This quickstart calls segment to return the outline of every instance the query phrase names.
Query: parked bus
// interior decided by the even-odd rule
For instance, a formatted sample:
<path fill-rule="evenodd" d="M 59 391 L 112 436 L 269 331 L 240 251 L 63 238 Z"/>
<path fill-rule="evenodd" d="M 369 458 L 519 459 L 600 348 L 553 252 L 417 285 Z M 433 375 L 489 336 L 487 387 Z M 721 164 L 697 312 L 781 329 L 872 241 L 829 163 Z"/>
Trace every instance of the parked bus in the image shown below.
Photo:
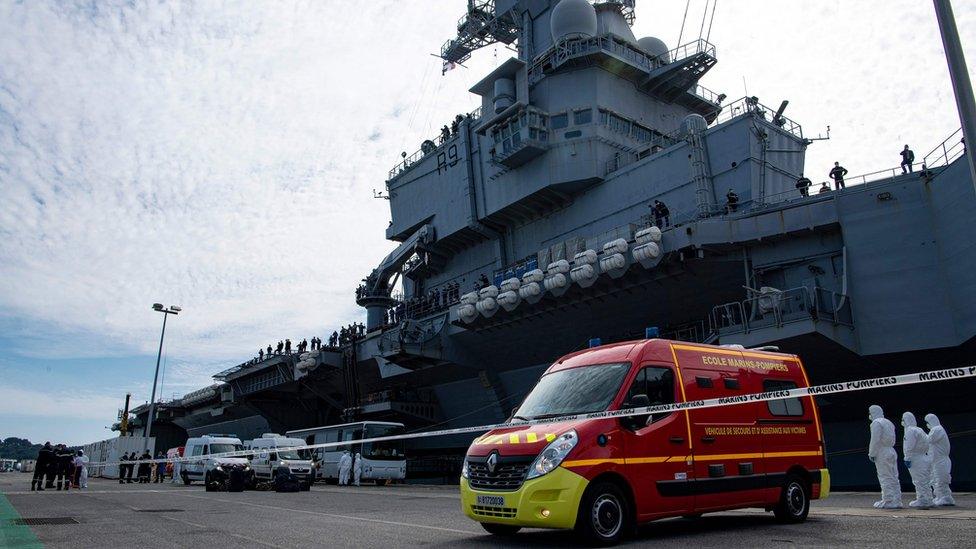
<path fill-rule="evenodd" d="M 378 485 L 384 485 L 391 480 L 400 480 L 406 477 L 406 459 L 404 454 L 402 441 L 394 441 L 371 443 L 356 442 L 364 439 L 394 435 L 400 432 L 404 426 L 400 423 L 373 421 L 360 422 L 291 431 L 286 433 L 287 437 L 304 440 L 308 444 L 317 444 L 339 442 L 349 443 L 341 446 L 313 450 L 312 455 L 318 465 L 316 472 L 316 480 L 327 480 L 338 479 L 338 462 L 343 452 L 348 449 L 354 458 L 356 453 L 360 453 L 363 460 L 361 479 L 374 481 Z"/>

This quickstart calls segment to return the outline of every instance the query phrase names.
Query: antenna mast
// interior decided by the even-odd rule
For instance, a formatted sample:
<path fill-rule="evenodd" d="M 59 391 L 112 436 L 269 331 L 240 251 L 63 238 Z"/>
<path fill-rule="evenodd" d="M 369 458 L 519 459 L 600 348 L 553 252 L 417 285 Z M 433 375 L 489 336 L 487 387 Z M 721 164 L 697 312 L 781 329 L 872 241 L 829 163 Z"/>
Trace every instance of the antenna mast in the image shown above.
<path fill-rule="evenodd" d="M 520 18 L 515 8 L 515 3 L 511 3 L 511 7 L 502 13 L 498 13 L 495 4 L 495 0 L 468 0 L 467 13 L 459 19 L 457 26 L 457 37 L 444 43 L 440 55 L 444 62 L 443 71 L 449 70 L 455 64 L 460 64 L 470 58 L 472 52 L 483 47 L 499 42 L 510 45 L 518 38 L 520 30 Z"/>
<path fill-rule="evenodd" d="M 934 0 L 934 4 L 954 92 L 963 132 L 973 185 L 976 189 L 976 159 L 969 148 L 976 144 L 976 103 L 964 55 L 954 17 L 950 0 Z"/>

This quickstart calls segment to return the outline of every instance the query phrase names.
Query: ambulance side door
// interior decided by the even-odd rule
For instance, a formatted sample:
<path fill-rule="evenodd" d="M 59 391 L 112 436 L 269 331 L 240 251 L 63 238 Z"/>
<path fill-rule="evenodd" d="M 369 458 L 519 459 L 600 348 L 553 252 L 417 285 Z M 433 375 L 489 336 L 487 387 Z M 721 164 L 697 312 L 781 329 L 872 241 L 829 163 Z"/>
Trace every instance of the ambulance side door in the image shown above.
<path fill-rule="evenodd" d="M 703 511 L 756 504 L 764 501 L 765 475 L 762 443 L 756 418 L 756 403 L 746 403 L 700 409 L 690 411 L 692 437 L 694 446 L 696 510 Z M 750 392 L 751 373 L 746 370 L 716 367 L 708 369 L 682 368 L 682 373 L 685 377 L 687 398 L 693 400 L 732 397 Z"/>
<path fill-rule="evenodd" d="M 683 514 L 692 508 L 694 498 L 690 488 L 689 479 L 693 474 L 690 458 L 687 417 L 685 411 L 647 416 L 636 416 L 621 419 L 625 453 L 625 470 L 634 492 L 638 517 L 643 520 L 660 516 Z M 626 394 L 622 408 L 639 406 L 642 399 L 639 395 L 646 395 L 649 405 L 670 404 L 678 400 L 677 378 L 671 366 L 645 365 L 638 372 Z"/>

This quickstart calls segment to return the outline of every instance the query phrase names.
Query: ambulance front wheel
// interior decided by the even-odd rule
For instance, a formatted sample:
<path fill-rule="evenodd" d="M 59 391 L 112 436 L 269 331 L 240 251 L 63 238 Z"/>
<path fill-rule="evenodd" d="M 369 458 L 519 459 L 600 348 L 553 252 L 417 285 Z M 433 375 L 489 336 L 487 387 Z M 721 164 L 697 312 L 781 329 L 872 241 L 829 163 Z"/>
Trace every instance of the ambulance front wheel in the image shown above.
<path fill-rule="evenodd" d="M 593 543 L 600 545 L 613 545 L 618 543 L 630 525 L 632 516 L 629 506 L 629 500 L 619 486 L 610 482 L 597 482 L 589 487 L 584 494 L 580 504 L 576 525 L 577 531 Z"/>
<path fill-rule="evenodd" d="M 480 523 L 485 530 L 491 534 L 499 536 L 512 536 L 519 532 L 521 528 L 517 526 L 491 523 Z"/>
<path fill-rule="evenodd" d="M 809 513 L 810 501 L 810 488 L 808 483 L 798 475 L 791 474 L 786 477 L 781 493 L 779 502 L 774 509 L 774 514 L 778 521 L 786 523 L 797 523 L 805 521 Z"/>

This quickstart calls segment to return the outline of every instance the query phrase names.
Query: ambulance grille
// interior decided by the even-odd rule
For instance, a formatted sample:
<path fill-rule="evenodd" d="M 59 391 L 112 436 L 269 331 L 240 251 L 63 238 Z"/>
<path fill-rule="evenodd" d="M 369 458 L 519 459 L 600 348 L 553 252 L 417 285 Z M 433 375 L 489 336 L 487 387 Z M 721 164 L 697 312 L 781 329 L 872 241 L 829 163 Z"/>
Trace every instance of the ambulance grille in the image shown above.
<path fill-rule="evenodd" d="M 526 473 L 534 457 L 511 457 L 501 458 L 494 473 L 490 473 L 484 459 L 468 458 L 469 478 L 469 483 L 472 488 L 483 490 L 499 490 L 512 491 L 520 488 L 525 478 Z"/>
<path fill-rule="evenodd" d="M 515 518 L 518 509 L 514 508 L 488 507 L 486 506 L 472 505 L 472 510 L 475 515 L 479 516 L 501 518 Z"/>

